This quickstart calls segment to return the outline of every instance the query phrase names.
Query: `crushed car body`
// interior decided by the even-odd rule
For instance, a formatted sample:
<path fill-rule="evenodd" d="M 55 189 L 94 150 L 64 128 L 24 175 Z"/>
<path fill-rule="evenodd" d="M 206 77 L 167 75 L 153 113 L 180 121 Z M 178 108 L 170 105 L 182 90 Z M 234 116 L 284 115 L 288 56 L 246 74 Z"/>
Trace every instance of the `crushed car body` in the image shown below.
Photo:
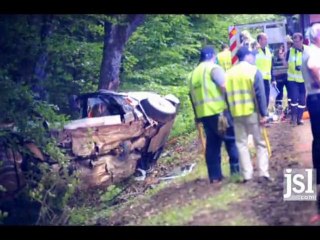
<path fill-rule="evenodd" d="M 59 146 L 65 153 L 69 161 L 69 172 L 76 172 L 81 182 L 79 186 L 82 188 L 98 186 L 107 186 L 121 181 L 133 175 L 137 168 L 147 171 L 153 168 L 160 156 L 173 125 L 180 103 L 177 97 L 171 94 L 163 97 L 155 93 L 149 92 L 135 92 L 121 93 L 105 90 L 101 90 L 97 92 L 82 94 L 74 99 L 73 106 L 79 113 L 79 119 L 74 120 L 65 125 L 63 130 L 52 130 L 50 135 L 57 140 Z M 22 180 L 16 178 L 23 178 L 21 169 L 14 167 L 8 168 L 11 172 L 1 170 L 1 166 L 7 166 L 14 163 L 12 157 L 5 157 L 1 159 L 5 164 L 0 165 L 0 184 L 5 187 L 9 191 L 16 191 L 21 185 Z M 33 152 L 37 154 L 36 157 L 42 161 L 46 161 L 40 150 L 33 144 Z M 20 165 L 25 160 L 19 156 Z"/>

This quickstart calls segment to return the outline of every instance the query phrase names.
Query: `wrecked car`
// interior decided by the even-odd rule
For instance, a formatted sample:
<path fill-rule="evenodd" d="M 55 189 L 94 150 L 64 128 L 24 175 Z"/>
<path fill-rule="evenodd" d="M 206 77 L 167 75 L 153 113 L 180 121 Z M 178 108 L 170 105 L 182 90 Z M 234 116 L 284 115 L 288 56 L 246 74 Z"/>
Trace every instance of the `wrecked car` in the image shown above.
<path fill-rule="evenodd" d="M 106 186 L 116 183 L 134 174 L 137 169 L 148 171 L 152 170 L 161 154 L 171 130 L 180 104 L 178 98 L 171 94 L 163 97 L 155 93 L 149 92 L 135 92 L 121 93 L 105 90 L 101 90 L 97 92 L 83 94 L 74 98 L 71 105 L 79 114 L 79 119 L 74 120 L 65 125 L 62 130 L 52 130 L 50 135 L 56 139 L 59 147 L 63 149 L 69 160 L 68 169 L 72 172 L 76 172 L 81 182 L 81 187 Z M 0 170 L 0 184 L 10 192 L 22 187 L 24 177 L 20 168 L 26 160 L 18 153 L 11 152 L 7 149 L 2 149 L 2 154 Z M 28 148 L 39 159 L 46 162 L 46 158 L 35 145 L 29 144 Z"/>

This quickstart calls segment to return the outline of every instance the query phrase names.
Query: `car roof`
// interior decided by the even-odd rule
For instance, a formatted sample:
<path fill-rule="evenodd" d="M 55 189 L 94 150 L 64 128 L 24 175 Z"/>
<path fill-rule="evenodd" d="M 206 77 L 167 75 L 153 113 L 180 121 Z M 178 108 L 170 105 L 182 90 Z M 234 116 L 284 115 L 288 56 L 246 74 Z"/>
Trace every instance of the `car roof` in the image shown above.
<path fill-rule="evenodd" d="M 127 96 L 127 93 L 121 93 L 108 90 L 100 90 L 96 92 L 92 92 L 81 94 L 78 96 L 78 99 L 88 98 L 89 97 L 106 96 Z"/>
<path fill-rule="evenodd" d="M 158 96 L 160 95 L 154 92 L 144 91 L 120 92 L 118 92 L 102 89 L 96 92 L 85 93 L 78 96 L 78 99 L 101 96 L 127 96 L 135 99 L 140 101 L 149 97 L 150 96 Z"/>

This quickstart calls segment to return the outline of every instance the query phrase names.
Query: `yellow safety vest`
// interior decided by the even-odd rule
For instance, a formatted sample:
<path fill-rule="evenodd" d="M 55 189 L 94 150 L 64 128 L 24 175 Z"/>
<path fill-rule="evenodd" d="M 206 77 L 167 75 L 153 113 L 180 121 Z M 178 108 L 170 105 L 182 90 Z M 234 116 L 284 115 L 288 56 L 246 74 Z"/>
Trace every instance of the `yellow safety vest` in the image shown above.
<path fill-rule="evenodd" d="M 295 49 L 296 48 L 291 48 L 290 50 L 288 62 L 288 72 L 287 70 L 288 76 L 288 81 L 293 81 L 301 83 L 305 82 L 304 81 L 301 70 L 302 60 L 302 52 Z M 296 66 L 300 67 L 300 71 L 296 70 Z M 305 45 L 302 47 L 306 47 Z"/>
<path fill-rule="evenodd" d="M 226 76 L 226 85 L 227 97 L 229 105 L 230 111 L 233 117 L 247 116 L 251 114 L 255 111 L 255 106 L 254 102 L 253 89 L 254 78 L 257 71 L 257 67 L 248 63 L 244 61 L 240 61 L 237 65 L 234 65 L 231 69 L 227 71 Z"/>
<path fill-rule="evenodd" d="M 192 100 L 195 110 L 197 119 L 198 118 L 215 115 L 223 112 L 226 108 L 226 104 L 222 93 L 220 89 L 213 81 L 211 77 L 211 71 L 215 68 L 220 66 L 210 62 L 201 62 L 194 70 L 194 71 L 189 74 L 189 84 L 190 92 Z"/>
<path fill-rule="evenodd" d="M 259 49 L 257 54 L 256 55 L 256 65 L 257 67 L 261 72 L 264 80 L 271 80 L 271 75 L 272 59 L 272 55 L 268 47 L 266 47 L 265 50 L 266 54 L 261 50 L 263 49 Z"/>
<path fill-rule="evenodd" d="M 231 52 L 230 50 L 226 50 L 224 51 L 223 51 L 217 54 L 217 57 L 219 65 L 226 71 L 227 70 L 231 68 L 232 64 L 231 58 L 232 60 Z"/>

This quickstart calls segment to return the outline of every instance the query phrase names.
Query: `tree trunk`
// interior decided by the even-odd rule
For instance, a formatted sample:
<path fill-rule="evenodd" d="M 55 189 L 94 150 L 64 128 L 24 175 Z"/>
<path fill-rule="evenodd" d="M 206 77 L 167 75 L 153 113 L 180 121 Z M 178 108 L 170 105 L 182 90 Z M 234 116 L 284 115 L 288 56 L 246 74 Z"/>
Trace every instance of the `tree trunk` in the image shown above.
<path fill-rule="evenodd" d="M 48 56 L 47 45 L 46 41 L 50 36 L 52 33 L 52 16 L 48 15 L 44 15 L 43 17 L 42 15 L 42 26 L 39 33 L 41 37 L 39 56 L 36 62 L 34 70 L 34 80 L 33 91 L 38 95 L 39 99 L 43 100 L 47 100 L 47 93 L 44 87 L 44 82 L 46 77 L 46 73 L 45 71 L 48 61 Z"/>
<path fill-rule="evenodd" d="M 98 89 L 105 89 L 117 91 L 120 83 L 119 77 L 120 73 L 121 60 L 124 50 L 126 42 L 139 25 L 140 26 L 143 22 L 145 17 L 144 14 L 134 14 L 126 16 L 126 24 L 114 24 L 105 20 L 105 27 L 104 25 L 105 33 L 103 55 L 100 72 L 99 86 Z"/>

